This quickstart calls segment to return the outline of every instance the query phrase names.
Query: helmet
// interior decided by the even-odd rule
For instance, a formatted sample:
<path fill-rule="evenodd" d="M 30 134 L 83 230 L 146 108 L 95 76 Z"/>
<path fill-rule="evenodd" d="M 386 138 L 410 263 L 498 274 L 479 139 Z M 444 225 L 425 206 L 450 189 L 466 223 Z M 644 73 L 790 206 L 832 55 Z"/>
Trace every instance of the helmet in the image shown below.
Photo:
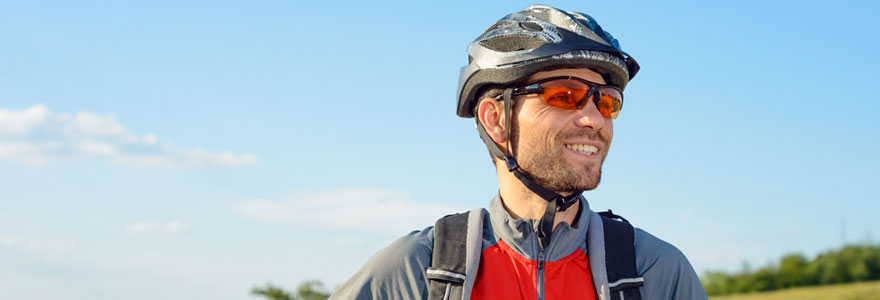
<path fill-rule="evenodd" d="M 614 85 L 623 90 L 639 69 L 638 62 L 620 49 L 618 42 L 598 25 L 595 20 L 586 14 L 564 11 L 544 5 L 535 5 L 504 17 L 493 25 L 468 46 L 469 62 L 461 71 L 458 87 L 458 100 L 457 115 L 467 118 L 474 117 L 474 109 L 479 99 L 475 99 L 481 88 L 490 85 L 504 87 L 503 95 L 505 115 L 511 116 L 512 91 L 515 86 L 536 72 L 564 68 L 588 68 L 598 71 L 608 84 Z M 509 171 L 530 190 L 548 202 L 537 233 L 540 243 L 544 248 L 549 245 L 556 213 L 567 209 L 579 200 L 583 191 L 563 196 L 540 185 L 524 170 L 520 167 L 510 151 L 510 117 L 504 131 L 508 135 L 506 153 L 501 151 L 476 118 L 476 126 L 481 138 L 486 144 L 491 154 L 505 161 Z"/>
<path fill-rule="evenodd" d="M 474 117 L 474 108 L 479 99 L 475 99 L 480 88 L 489 84 L 510 85 L 518 83 L 536 72 L 560 68 L 581 67 L 598 69 L 608 83 L 616 86 L 623 90 L 628 82 L 639 70 L 638 62 L 620 49 L 618 42 L 607 32 L 603 30 L 593 18 L 586 14 L 563 11 L 546 5 L 533 5 L 519 12 L 507 15 L 494 24 L 468 46 L 469 64 L 461 69 L 457 92 L 458 100 L 457 115 L 467 118 Z"/>

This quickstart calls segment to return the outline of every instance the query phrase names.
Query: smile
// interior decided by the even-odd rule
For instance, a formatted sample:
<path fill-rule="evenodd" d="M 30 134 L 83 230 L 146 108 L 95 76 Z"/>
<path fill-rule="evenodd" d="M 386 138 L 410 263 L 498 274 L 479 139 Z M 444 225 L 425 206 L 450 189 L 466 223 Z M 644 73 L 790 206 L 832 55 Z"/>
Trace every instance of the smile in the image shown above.
<path fill-rule="evenodd" d="M 598 150 L 598 148 L 594 146 L 582 144 L 565 144 L 565 146 L 569 149 L 573 150 L 586 155 L 590 155 L 595 154 Z"/>

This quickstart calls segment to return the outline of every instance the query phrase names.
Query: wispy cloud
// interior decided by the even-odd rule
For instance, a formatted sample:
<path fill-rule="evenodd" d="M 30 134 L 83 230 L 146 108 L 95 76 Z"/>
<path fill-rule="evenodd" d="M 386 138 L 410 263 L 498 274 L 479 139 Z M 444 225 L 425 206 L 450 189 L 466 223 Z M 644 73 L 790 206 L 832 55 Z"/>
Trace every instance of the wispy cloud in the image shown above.
<path fill-rule="evenodd" d="M 346 229 L 364 232 L 399 234 L 410 230 L 421 229 L 432 224 L 438 218 L 451 213 L 460 212 L 465 209 L 454 205 L 426 203 L 414 201 L 407 193 L 395 190 L 377 189 L 341 189 L 321 192 L 299 192 L 285 199 L 275 201 L 260 199 L 254 199 L 231 205 L 233 211 L 247 217 L 266 221 L 292 223 L 311 226 L 340 229 Z M 339 239 L 338 243 L 351 243 L 353 240 Z"/>
<path fill-rule="evenodd" d="M 133 234 L 157 233 L 172 235 L 190 230 L 190 226 L 184 224 L 178 221 L 171 221 L 163 224 L 159 222 L 146 221 L 144 222 L 137 222 L 130 224 L 126 227 L 126 231 Z"/>
<path fill-rule="evenodd" d="M 36 166 L 45 166 L 56 160 L 90 157 L 104 158 L 116 163 L 134 167 L 152 167 L 165 168 L 211 166 L 236 167 L 255 164 L 258 158 L 252 154 L 240 154 L 229 152 L 212 152 L 197 148 L 182 148 L 161 142 L 155 134 L 149 133 L 140 135 L 129 132 L 123 124 L 116 120 L 114 115 L 99 115 L 84 111 L 73 114 L 54 114 L 45 105 L 40 104 L 21 110 L 0 109 L 0 160 L 9 160 Z"/>

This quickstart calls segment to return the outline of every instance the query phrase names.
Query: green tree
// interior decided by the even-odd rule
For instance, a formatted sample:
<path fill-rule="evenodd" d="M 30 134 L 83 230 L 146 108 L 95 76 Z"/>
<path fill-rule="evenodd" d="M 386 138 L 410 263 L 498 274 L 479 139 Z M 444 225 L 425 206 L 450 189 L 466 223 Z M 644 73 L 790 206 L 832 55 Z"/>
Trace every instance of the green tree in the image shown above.
<path fill-rule="evenodd" d="M 325 300 L 329 298 L 330 294 L 326 290 L 321 282 L 317 280 L 309 280 L 300 284 L 297 288 L 296 292 L 292 294 L 280 288 L 275 286 L 270 283 L 261 288 L 255 287 L 251 290 L 251 294 L 264 296 L 271 300 Z"/>
<path fill-rule="evenodd" d="M 254 287 L 251 291 L 251 294 L 264 296 L 272 300 L 293 300 L 289 293 L 280 288 L 276 287 L 269 283 L 263 288 Z"/>
<path fill-rule="evenodd" d="M 808 264 L 807 258 L 801 254 L 790 254 L 783 257 L 780 262 L 778 273 L 778 282 L 781 288 L 788 288 L 798 286 L 806 285 L 806 268 Z"/>
<path fill-rule="evenodd" d="M 869 247 L 869 252 L 866 258 L 866 265 L 868 270 L 869 276 L 869 280 L 876 280 L 880 279 L 880 245 L 877 246 Z"/>
<path fill-rule="evenodd" d="M 776 270 L 771 266 L 767 266 L 769 267 L 762 268 L 757 271 L 750 276 L 752 285 L 751 287 L 753 291 L 767 291 L 774 290 L 779 288 L 778 280 L 778 276 Z"/>
<path fill-rule="evenodd" d="M 320 281 L 316 280 L 312 280 L 301 283 L 298 287 L 295 300 L 325 300 L 329 298 L 330 294 L 325 289 L 323 285 Z"/>
<path fill-rule="evenodd" d="M 705 273 L 701 279 L 701 280 L 708 295 L 721 295 L 734 293 L 735 289 L 734 285 L 736 280 L 733 276 L 723 272 L 710 272 Z"/>

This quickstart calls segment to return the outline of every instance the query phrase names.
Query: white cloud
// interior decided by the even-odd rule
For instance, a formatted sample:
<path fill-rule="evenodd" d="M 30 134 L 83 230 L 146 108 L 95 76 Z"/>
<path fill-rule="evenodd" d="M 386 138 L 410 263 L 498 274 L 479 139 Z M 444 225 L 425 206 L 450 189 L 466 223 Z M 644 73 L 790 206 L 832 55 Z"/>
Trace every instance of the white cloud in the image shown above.
<path fill-rule="evenodd" d="M 244 216 L 261 220 L 340 229 L 346 229 L 366 232 L 398 234 L 432 225 L 436 219 L 450 213 L 463 212 L 463 208 L 454 205 L 426 203 L 414 201 L 408 194 L 400 191 L 379 189 L 340 189 L 331 191 L 315 192 L 300 192 L 285 199 L 276 201 L 253 199 L 232 205 L 232 210 Z M 349 240 L 341 239 L 335 242 L 352 242 Z"/>
<path fill-rule="evenodd" d="M 34 252 L 48 252 L 54 254 L 66 254 L 78 249 L 81 247 L 81 243 L 77 241 L 59 240 L 51 240 L 15 237 L 9 236 L 0 236 L 0 247 L 15 249 L 19 249 Z"/>
<path fill-rule="evenodd" d="M 144 222 L 137 222 L 130 224 L 126 227 L 126 231 L 133 234 L 153 233 L 153 232 L 172 235 L 190 230 L 190 226 L 183 224 L 178 221 L 171 221 L 164 224 L 158 222 L 146 221 Z"/>
<path fill-rule="evenodd" d="M 45 105 L 39 104 L 21 111 L 13 111 L 2 109 L 0 109 L 0 135 L 19 134 L 26 133 L 49 118 L 50 113 Z"/>
<path fill-rule="evenodd" d="M 123 124 L 116 120 L 114 115 L 99 115 L 82 111 L 75 114 L 54 114 L 45 105 L 39 104 L 22 110 L 0 109 L 0 160 L 9 160 L 36 166 L 45 166 L 56 160 L 86 157 L 101 158 L 132 167 L 147 167 L 170 168 L 207 166 L 238 167 L 257 163 L 257 157 L 252 154 L 241 154 L 229 152 L 211 152 L 197 148 L 181 148 L 161 142 L 155 134 L 149 133 L 140 135 L 129 132 Z"/>

